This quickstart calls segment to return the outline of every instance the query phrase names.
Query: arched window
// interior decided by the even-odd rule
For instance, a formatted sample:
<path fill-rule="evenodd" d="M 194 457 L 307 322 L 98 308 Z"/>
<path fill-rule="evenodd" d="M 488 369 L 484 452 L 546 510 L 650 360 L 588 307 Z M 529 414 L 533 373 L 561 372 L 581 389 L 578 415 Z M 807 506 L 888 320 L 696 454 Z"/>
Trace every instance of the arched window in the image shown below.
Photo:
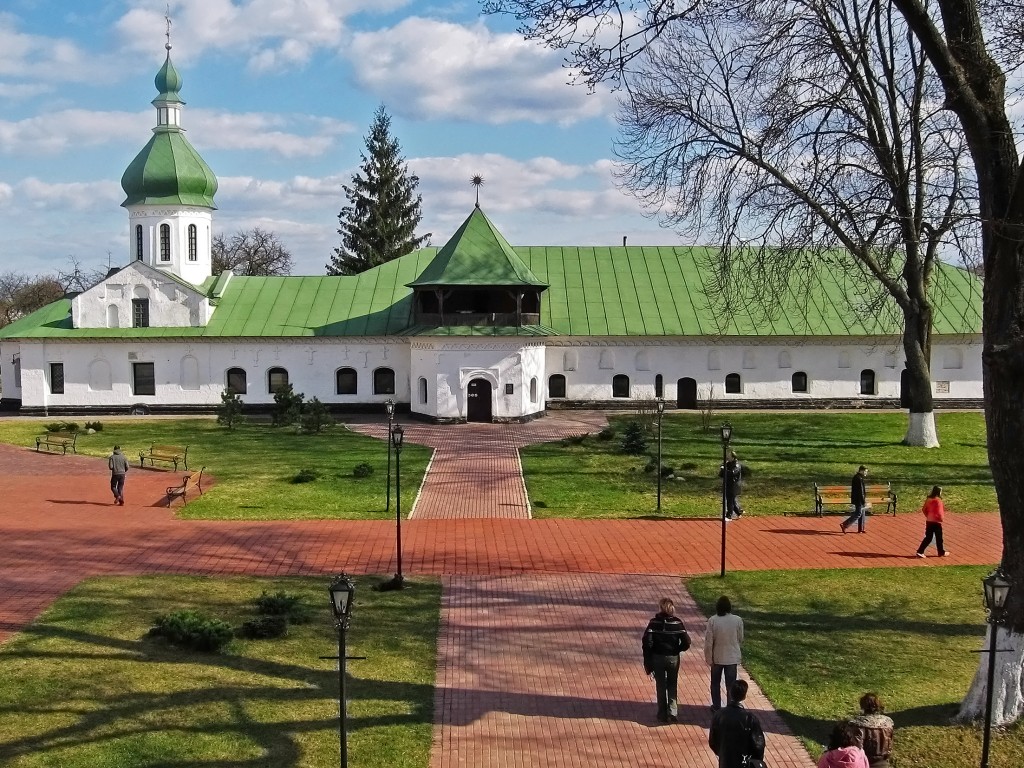
<path fill-rule="evenodd" d="M 655 397 L 660 399 L 664 397 L 664 386 L 663 377 L 661 374 L 657 374 L 655 378 Z"/>
<path fill-rule="evenodd" d="M 630 395 L 630 387 L 629 376 L 622 374 L 618 374 L 613 377 L 612 384 L 612 396 L 616 398 L 628 398 Z"/>
<path fill-rule="evenodd" d="M 143 260 L 143 227 L 140 225 L 136 225 L 135 230 L 135 248 L 136 252 L 135 254 L 136 260 Z"/>
<path fill-rule="evenodd" d="M 235 367 L 228 369 L 226 376 L 226 387 L 239 396 L 247 393 L 247 375 L 245 369 Z"/>
<path fill-rule="evenodd" d="M 876 394 L 875 372 L 870 369 L 861 370 L 860 379 L 860 395 L 872 395 Z"/>
<path fill-rule="evenodd" d="M 538 381 L 536 377 L 532 377 L 530 384 L 530 403 L 538 403 Z"/>
<path fill-rule="evenodd" d="M 289 374 L 285 368 L 275 367 L 268 370 L 268 392 L 274 394 L 279 390 L 287 387 L 289 383 Z"/>
<path fill-rule="evenodd" d="M 561 374 L 554 374 L 549 377 L 548 394 L 549 398 L 566 398 L 566 377 Z"/>
<path fill-rule="evenodd" d="M 739 374 L 735 373 L 730 373 L 725 378 L 725 392 L 728 394 L 737 394 L 741 393 L 741 378 Z"/>
<path fill-rule="evenodd" d="M 377 395 L 387 394 L 391 395 L 395 394 L 395 376 L 394 371 L 390 368 L 378 368 L 373 373 L 373 393 Z"/>
<path fill-rule="evenodd" d="M 171 233 L 169 224 L 160 224 L 160 261 L 168 263 L 171 259 Z"/>
<path fill-rule="evenodd" d="M 199 378 L 199 362 L 193 355 L 187 355 L 181 359 L 180 381 L 180 385 L 183 390 L 195 391 L 200 389 Z"/>
<path fill-rule="evenodd" d="M 806 393 L 808 390 L 808 378 L 806 372 L 795 372 L 792 376 L 791 380 L 792 384 L 792 391 L 795 393 Z"/>
<path fill-rule="evenodd" d="M 197 227 L 193 224 L 188 225 L 188 261 L 197 261 L 198 257 L 198 248 Z"/>
<path fill-rule="evenodd" d="M 427 404 L 427 379 L 421 376 L 418 380 L 419 400 L 420 404 Z"/>
<path fill-rule="evenodd" d="M 119 310 L 117 304 L 110 304 L 107 308 L 107 328 L 116 328 L 120 326 L 119 317 Z"/>
<path fill-rule="evenodd" d="M 339 369 L 336 373 L 336 393 L 339 395 L 353 395 L 357 394 L 358 386 L 358 378 L 357 371 L 349 367 Z"/>

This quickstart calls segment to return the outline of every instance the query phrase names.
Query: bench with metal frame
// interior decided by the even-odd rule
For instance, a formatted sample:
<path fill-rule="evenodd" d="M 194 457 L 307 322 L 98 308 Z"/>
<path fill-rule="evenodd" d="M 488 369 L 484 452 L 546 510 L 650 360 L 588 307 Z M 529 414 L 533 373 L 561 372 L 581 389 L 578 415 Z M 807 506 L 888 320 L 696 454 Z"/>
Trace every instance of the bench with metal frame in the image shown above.
<path fill-rule="evenodd" d="M 41 446 L 45 446 L 48 453 L 51 447 L 55 448 L 60 447 L 65 455 L 69 447 L 77 454 L 76 442 L 78 432 L 72 432 L 58 431 L 56 432 L 49 432 L 35 437 L 36 451 L 38 452 Z"/>

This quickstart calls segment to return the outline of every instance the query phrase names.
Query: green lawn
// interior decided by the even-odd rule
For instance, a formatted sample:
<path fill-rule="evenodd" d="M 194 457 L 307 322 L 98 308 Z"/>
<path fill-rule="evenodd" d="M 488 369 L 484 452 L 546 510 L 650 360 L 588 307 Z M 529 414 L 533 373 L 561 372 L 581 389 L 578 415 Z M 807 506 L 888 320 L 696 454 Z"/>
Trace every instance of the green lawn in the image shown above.
<path fill-rule="evenodd" d="M 939 413 L 936 418 L 942 447 L 932 450 L 901 446 L 907 418 L 903 413 L 766 413 L 746 412 L 722 414 L 712 432 L 702 432 L 697 413 L 667 413 L 663 422 L 663 462 L 675 469 L 677 478 L 663 480 L 662 514 L 666 517 L 702 517 L 721 514 L 721 489 L 718 471 L 723 454 L 717 424 L 728 419 L 734 427 L 733 445 L 746 469 L 743 505 L 752 514 L 808 513 L 813 511 L 812 483 L 847 484 L 861 462 L 870 468 L 870 481 L 892 481 L 903 511 L 917 510 L 933 484 L 943 485 L 947 508 L 954 512 L 991 511 L 997 508 L 987 460 L 984 420 L 980 413 Z M 527 447 L 521 454 L 530 497 L 536 517 L 593 518 L 653 517 L 656 509 L 656 475 L 642 472 L 647 456 L 627 456 L 619 451 L 623 425 L 632 417 L 613 417 L 616 438 L 604 442 L 593 436 L 578 444 L 571 440 Z M 657 454 L 656 431 L 649 440 L 650 454 Z"/>
<path fill-rule="evenodd" d="M 833 721 L 856 713 L 857 701 L 865 691 L 878 691 L 896 725 L 894 768 L 968 768 L 979 765 L 981 728 L 949 725 L 977 667 L 985 629 L 980 580 L 992 567 L 938 567 L 925 570 L 878 569 L 847 571 L 754 572 L 690 579 L 687 585 L 700 606 L 709 615 L 719 594 L 728 594 L 745 624 L 744 664 L 813 755 L 820 755 Z M 1018 723 L 993 739 L 991 768 L 1017 768 L 1024 764 L 1024 728 Z"/>
<path fill-rule="evenodd" d="M 216 477 L 218 484 L 177 512 L 182 518 L 231 519 L 320 519 L 324 518 L 389 519 L 394 513 L 385 510 L 387 451 L 385 442 L 349 431 L 339 424 L 318 435 L 297 434 L 293 429 L 250 423 L 228 431 L 211 419 L 153 419 L 135 418 L 128 420 L 103 420 L 104 430 L 93 435 L 80 434 L 77 444 L 78 453 L 106 457 L 114 444 L 119 444 L 136 467 L 139 452 L 153 443 L 189 446 L 189 464 L 194 470 L 204 466 Z M 406 514 L 411 510 L 431 453 L 430 449 L 406 442 L 402 455 L 402 509 Z M 34 447 L 33 436 L 44 431 L 44 422 L 3 418 L 0 422 L 0 442 Z M 289 481 L 304 467 L 317 471 L 321 475 L 315 482 L 294 484 Z M 374 474 L 365 478 L 353 478 L 352 469 L 363 461 L 374 466 Z"/>
<path fill-rule="evenodd" d="M 338 662 L 318 657 L 337 655 L 337 636 L 329 608 L 326 579 L 149 577 L 145 578 L 97 578 L 82 583 L 58 601 L 35 623 L 0 647 L 0 764 L 12 768 L 144 768 L 148 766 L 217 766 L 237 768 L 318 768 L 338 764 Z M 368 658 L 349 661 L 349 763 L 364 768 L 426 768 L 429 761 L 440 590 L 437 581 L 419 580 L 407 591 L 379 593 L 369 589 L 383 577 L 362 577 L 358 580 L 347 654 Z M 143 638 L 157 614 L 192 607 L 236 625 L 253 615 L 251 601 L 262 592 L 283 590 L 299 594 L 316 610 L 312 623 L 292 627 L 287 639 L 233 641 L 225 655 L 178 652 Z"/>

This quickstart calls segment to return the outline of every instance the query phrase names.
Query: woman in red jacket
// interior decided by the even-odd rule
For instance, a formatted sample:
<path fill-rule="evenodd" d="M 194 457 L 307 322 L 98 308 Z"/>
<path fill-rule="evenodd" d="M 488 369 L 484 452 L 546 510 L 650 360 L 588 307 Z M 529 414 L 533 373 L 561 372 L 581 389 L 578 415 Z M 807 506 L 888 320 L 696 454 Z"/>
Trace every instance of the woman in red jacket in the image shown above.
<path fill-rule="evenodd" d="M 922 510 L 926 520 L 925 535 L 916 553 L 919 558 L 925 558 L 925 551 L 934 536 L 939 556 L 943 557 L 951 554 L 944 548 L 942 523 L 944 518 L 944 506 L 941 496 L 941 488 L 933 485 L 933 489 L 925 501 Z"/>

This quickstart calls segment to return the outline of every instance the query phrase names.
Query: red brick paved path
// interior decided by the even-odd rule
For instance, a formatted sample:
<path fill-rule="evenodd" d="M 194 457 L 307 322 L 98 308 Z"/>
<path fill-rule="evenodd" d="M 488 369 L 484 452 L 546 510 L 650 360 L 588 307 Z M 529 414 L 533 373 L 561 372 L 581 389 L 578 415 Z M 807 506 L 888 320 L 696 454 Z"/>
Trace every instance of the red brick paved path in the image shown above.
<path fill-rule="evenodd" d="M 662 586 L 675 587 L 676 581 L 663 575 L 717 572 L 720 528 L 716 521 L 470 519 L 412 519 L 403 529 L 405 574 L 455 575 L 446 594 L 439 685 L 444 686 L 435 764 L 475 766 L 612 765 L 712 765 L 708 751 L 697 750 L 674 763 L 641 760 L 638 754 L 662 754 L 666 740 L 678 751 L 697 744 L 701 724 L 699 708 L 690 713 L 691 726 L 647 727 L 651 685 L 636 671 L 636 636 Z M 135 469 L 129 474 L 125 508 L 110 506 L 107 470 L 103 459 L 43 454 L 0 444 L 0 641 L 24 626 L 74 583 L 96 574 L 192 573 L 325 574 L 343 569 L 356 574 L 394 572 L 394 528 L 389 521 L 232 522 L 175 520 L 172 510 L 158 506 L 174 473 Z M 952 516 L 945 527 L 953 556 L 940 561 L 912 557 L 923 527 L 917 514 L 872 518 L 867 535 L 838 533 L 838 518 L 747 518 L 729 525 L 729 568 L 735 570 L 773 568 L 907 566 L 996 562 L 1001 548 L 997 515 Z M 574 610 L 600 617 L 598 638 L 579 663 L 599 670 L 586 688 L 573 688 L 562 673 L 536 674 L 537 664 L 560 660 L 557 644 L 530 622 L 548 622 Z M 687 656 L 687 696 L 700 703 L 706 684 L 698 650 Z M 806 757 L 794 745 L 790 762 L 777 750 L 773 766 L 806 766 Z M 484 656 L 488 644 L 477 630 L 486 632 L 503 655 Z M 449 492 L 469 496 L 474 480 Z"/>
<path fill-rule="evenodd" d="M 547 417 L 522 424 L 464 424 L 437 426 L 418 423 L 403 424 L 406 440 L 431 447 L 435 450 L 409 519 L 443 519 L 494 518 L 528 519 L 532 515 L 522 475 L 519 448 L 533 443 L 553 441 L 569 436 L 598 431 L 608 424 L 605 415 L 597 412 L 558 412 Z M 353 430 L 382 439 L 387 435 L 387 424 L 367 424 L 352 425 Z"/>
<path fill-rule="evenodd" d="M 710 719 L 709 669 L 702 658 L 705 620 L 677 578 L 630 575 L 564 574 L 556 576 L 456 577 L 445 579 L 435 705 L 439 725 L 435 728 L 431 767 L 520 768 L 631 766 L 650 768 L 711 768 L 718 765 L 706 742 Z M 639 636 L 662 596 L 672 596 L 694 642 L 681 664 L 679 691 L 679 725 L 658 725 L 652 681 L 643 674 L 639 650 Z M 774 768 L 813 768 L 813 763 L 753 682 L 747 703 L 758 715 L 767 736 L 766 762 Z"/>

